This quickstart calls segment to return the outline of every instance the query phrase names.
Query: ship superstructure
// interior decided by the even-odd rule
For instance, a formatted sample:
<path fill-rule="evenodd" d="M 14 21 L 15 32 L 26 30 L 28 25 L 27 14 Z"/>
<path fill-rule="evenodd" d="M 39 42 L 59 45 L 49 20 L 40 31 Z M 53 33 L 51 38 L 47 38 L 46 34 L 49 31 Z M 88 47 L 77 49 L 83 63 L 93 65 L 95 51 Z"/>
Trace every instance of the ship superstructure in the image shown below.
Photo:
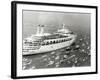
<path fill-rule="evenodd" d="M 65 24 L 63 24 L 62 27 L 62 29 L 58 29 L 58 31 L 54 33 L 44 33 L 44 25 L 40 25 L 37 27 L 37 31 L 36 34 L 24 39 L 23 42 L 23 49 L 22 52 L 23 50 L 23 55 L 27 55 L 41 53 L 47 52 L 63 48 L 71 45 L 76 39 L 76 35 L 74 33 L 67 29 L 65 29 Z"/>

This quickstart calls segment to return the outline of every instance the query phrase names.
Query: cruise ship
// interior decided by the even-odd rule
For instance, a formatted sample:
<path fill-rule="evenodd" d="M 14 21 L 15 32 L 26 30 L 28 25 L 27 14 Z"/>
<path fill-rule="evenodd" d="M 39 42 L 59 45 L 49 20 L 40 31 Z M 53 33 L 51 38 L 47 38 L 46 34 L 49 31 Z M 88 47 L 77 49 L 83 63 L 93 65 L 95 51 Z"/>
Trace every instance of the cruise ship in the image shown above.
<path fill-rule="evenodd" d="M 43 53 L 52 51 L 63 48 L 69 46 L 74 42 L 75 42 L 77 35 L 68 29 L 65 28 L 65 24 L 63 24 L 61 29 L 58 29 L 56 32 L 52 33 L 45 33 L 44 30 L 45 26 L 43 25 L 39 25 L 37 26 L 37 30 L 36 34 L 26 38 L 24 38 L 23 43 L 23 50 L 22 48 L 23 55 L 27 55 L 34 54 Z"/>

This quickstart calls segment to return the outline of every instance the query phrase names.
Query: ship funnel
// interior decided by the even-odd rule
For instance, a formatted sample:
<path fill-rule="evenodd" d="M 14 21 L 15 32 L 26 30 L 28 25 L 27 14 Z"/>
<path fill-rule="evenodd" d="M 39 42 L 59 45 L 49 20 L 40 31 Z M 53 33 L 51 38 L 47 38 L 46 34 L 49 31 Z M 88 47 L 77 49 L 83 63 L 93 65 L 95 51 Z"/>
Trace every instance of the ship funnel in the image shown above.
<path fill-rule="evenodd" d="M 38 25 L 36 34 L 38 35 L 43 34 L 44 30 L 44 25 Z"/>
<path fill-rule="evenodd" d="M 44 30 L 44 25 L 41 25 L 40 35 L 41 34 L 43 34 Z"/>

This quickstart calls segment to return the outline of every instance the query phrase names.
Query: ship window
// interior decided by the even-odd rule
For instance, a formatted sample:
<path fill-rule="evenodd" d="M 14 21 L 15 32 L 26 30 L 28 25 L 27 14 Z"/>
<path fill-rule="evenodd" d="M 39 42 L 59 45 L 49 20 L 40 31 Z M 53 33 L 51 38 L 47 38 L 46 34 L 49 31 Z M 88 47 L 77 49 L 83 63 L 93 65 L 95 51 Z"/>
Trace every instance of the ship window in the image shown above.
<path fill-rule="evenodd" d="M 37 46 L 37 44 L 34 44 L 34 46 Z"/>
<path fill-rule="evenodd" d="M 64 40 L 61 41 L 64 42 Z"/>
<path fill-rule="evenodd" d="M 52 42 L 55 43 L 55 41 Z"/>
<path fill-rule="evenodd" d="M 50 44 L 52 44 L 52 41 L 50 41 Z"/>
<path fill-rule="evenodd" d="M 65 43 L 65 38 L 64 41 Z"/>
<path fill-rule="evenodd" d="M 43 45 L 45 45 L 44 41 L 42 44 Z"/>
<path fill-rule="evenodd" d="M 32 44 L 32 42 L 27 42 L 27 44 Z"/>
<path fill-rule="evenodd" d="M 23 42 L 26 44 L 28 42 Z"/>
<path fill-rule="evenodd" d="M 64 37 L 69 37 L 67 35 Z"/>
<path fill-rule="evenodd" d="M 58 43 L 58 40 L 55 42 Z"/>
<path fill-rule="evenodd" d="M 50 43 L 48 42 L 45 44 L 48 45 Z"/>
<path fill-rule="evenodd" d="M 32 44 L 28 45 L 31 46 L 32 46 Z"/>
<path fill-rule="evenodd" d="M 70 41 L 72 39 L 70 38 L 68 39 L 66 39 L 66 41 Z"/>
<path fill-rule="evenodd" d="M 46 45 L 45 41 L 43 44 L 44 45 Z"/>

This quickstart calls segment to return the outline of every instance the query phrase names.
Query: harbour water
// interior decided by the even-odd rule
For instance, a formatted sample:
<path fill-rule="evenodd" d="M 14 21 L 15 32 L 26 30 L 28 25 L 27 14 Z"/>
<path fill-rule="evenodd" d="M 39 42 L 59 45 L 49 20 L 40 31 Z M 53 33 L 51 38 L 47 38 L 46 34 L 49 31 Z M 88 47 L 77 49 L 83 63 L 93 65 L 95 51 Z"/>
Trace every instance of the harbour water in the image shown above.
<path fill-rule="evenodd" d="M 78 33 L 77 34 L 77 38 L 75 42 L 75 44 L 74 42 L 71 46 L 63 48 L 64 49 L 56 50 L 51 52 L 36 54 L 24 56 L 23 57 L 22 64 L 23 62 L 22 66 L 23 70 L 34 69 L 50 68 L 58 68 L 67 67 L 65 68 L 70 67 L 78 67 L 91 66 L 91 54 L 90 50 L 91 50 L 90 46 L 91 44 L 90 35 L 82 33 L 82 32 Z"/>

